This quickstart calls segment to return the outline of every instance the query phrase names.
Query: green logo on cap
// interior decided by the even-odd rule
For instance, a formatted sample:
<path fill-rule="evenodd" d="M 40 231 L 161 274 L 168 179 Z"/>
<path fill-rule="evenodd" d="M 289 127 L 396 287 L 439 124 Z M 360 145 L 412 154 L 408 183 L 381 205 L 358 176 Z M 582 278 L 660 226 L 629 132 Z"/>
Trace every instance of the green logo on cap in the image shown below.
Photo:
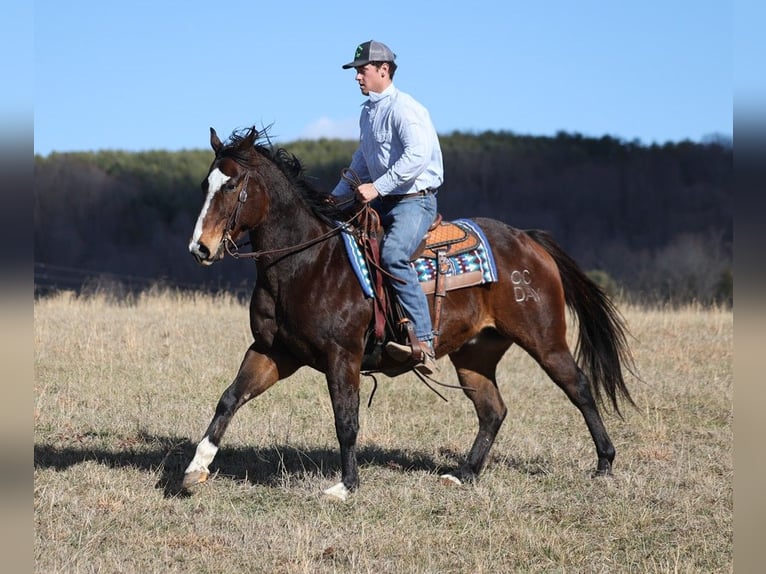
<path fill-rule="evenodd" d="M 363 49 L 363 45 L 361 44 L 356 48 L 355 58 L 359 58 L 361 56 Z"/>

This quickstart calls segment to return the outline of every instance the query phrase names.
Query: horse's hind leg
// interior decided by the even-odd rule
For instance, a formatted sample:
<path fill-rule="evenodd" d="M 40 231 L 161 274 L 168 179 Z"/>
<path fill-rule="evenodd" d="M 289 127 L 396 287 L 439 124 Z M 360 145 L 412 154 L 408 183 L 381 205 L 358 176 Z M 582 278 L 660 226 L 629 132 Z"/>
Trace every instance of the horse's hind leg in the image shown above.
<path fill-rule="evenodd" d="M 256 352 L 251 347 L 246 353 L 236 377 L 230 386 L 224 391 L 217 404 L 214 416 L 204 436 L 197 446 L 194 458 L 186 469 L 182 486 L 186 489 L 206 480 L 209 475 L 208 467 L 216 455 L 222 438 L 235 412 L 249 400 L 261 394 L 279 380 L 292 374 L 298 368 L 290 360 L 270 357 Z"/>
<path fill-rule="evenodd" d="M 459 381 L 465 393 L 473 401 L 479 424 L 479 429 L 472 446 L 464 463 L 456 473 L 448 473 L 441 477 L 448 479 L 456 479 L 461 482 L 475 480 L 485 465 L 488 455 L 506 415 L 507 411 L 498 389 L 496 379 L 496 366 L 510 345 L 508 341 L 484 332 L 474 340 L 449 356 L 456 369 Z"/>
<path fill-rule="evenodd" d="M 591 391 L 591 386 L 587 377 L 577 365 L 569 350 L 566 348 L 555 353 L 551 352 L 539 359 L 539 363 L 550 377 L 565 393 L 572 403 L 576 406 L 583 416 L 596 448 L 598 460 L 595 475 L 611 475 L 612 464 L 615 457 L 615 449 L 608 435 Z"/>

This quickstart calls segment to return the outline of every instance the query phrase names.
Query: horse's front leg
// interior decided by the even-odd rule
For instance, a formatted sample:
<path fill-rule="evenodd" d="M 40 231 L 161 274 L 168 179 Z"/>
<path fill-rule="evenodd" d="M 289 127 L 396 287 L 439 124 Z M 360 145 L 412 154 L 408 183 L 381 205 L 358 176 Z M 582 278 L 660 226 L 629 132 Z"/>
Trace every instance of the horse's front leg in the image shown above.
<path fill-rule="evenodd" d="M 213 419 L 196 449 L 195 456 L 186 469 L 182 486 L 187 489 L 206 480 L 209 475 L 208 467 L 216 455 L 222 438 L 235 412 L 248 401 L 264 392 L 276 382 L 291 375 L 298 367 L 291 359 L 279 355 L 269 356 L 257 352 L 250 346 L 244 357 L 236 377 L 232 383 L 224 392 L 218 402 Z"/>
<path fill-rule="evenodd" d="M 345 501 L 350 493 L 358 488 L 359 484 L 356 444 L 359 426 L 360 359 L 355 361 L 344 361 L 335 368 L 328 369 L 327 380 L 333 408 L 336 432 L 340 447 L 342 478 L 341 482 L 325 490 L 324 494 Z"/>

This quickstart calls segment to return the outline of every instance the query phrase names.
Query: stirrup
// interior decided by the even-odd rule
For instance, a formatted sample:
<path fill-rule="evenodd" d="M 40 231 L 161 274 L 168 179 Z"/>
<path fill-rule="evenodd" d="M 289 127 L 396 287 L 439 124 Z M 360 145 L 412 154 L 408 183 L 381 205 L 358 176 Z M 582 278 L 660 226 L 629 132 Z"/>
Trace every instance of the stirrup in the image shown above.
<path fill-rule="evenodd" d="M 428 352 L 424 350 L 422 354 L 422 359 L 415 365 L 414 369 L 422 375 L 428 376 L 433 375 L 439 372 L 439 367 L 434 354 Z"/>

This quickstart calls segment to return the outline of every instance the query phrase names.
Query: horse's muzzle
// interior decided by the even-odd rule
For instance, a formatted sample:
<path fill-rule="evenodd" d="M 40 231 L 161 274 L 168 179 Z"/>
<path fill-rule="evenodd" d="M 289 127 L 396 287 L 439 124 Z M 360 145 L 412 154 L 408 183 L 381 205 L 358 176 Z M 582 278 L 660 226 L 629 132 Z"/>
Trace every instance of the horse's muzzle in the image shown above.
<path fill-rule="evenodd" d="M 201 243 L 192 241 L 189 245 L 189 252 L 193 255 L 197 262 L 203 265 L 210 265 L 215 261 L 220 258 L 220 249 L 214 254 L 212 254 L 208 247 Z"/>

